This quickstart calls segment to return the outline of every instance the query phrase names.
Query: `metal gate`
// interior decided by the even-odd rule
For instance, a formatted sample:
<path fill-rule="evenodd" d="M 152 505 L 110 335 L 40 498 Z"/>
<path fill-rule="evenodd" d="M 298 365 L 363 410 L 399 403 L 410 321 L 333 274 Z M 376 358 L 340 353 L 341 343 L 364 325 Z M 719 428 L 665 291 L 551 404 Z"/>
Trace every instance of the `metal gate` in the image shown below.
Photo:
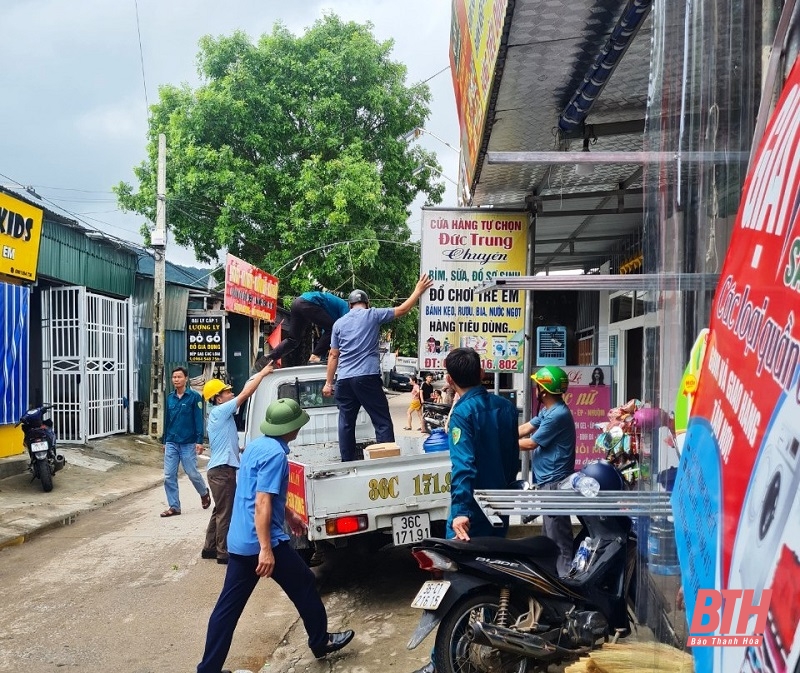
<path fill-rule="evenodd" d="M 58 439 L 84 443 L 88 440 L 113 434 L 127 432 L 129 390 L 128 377 L 130 359 L 129 336 L 130 305 L 128 300 L 119 300 L 88 292 L 84 286 L 46 289 L 42 297 L 43 369 L 44 400 L 55 405 L 51 413 Z"/>

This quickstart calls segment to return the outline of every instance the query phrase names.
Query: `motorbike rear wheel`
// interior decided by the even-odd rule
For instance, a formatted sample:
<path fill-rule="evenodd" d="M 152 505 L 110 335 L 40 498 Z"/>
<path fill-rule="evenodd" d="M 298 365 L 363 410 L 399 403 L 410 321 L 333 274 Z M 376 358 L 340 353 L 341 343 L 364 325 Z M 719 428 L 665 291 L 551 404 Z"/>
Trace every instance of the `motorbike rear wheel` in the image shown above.
<path fill-rule="evenodd" d="M 439 625 L 436 637 L 433 657 L 436 673 L 497 673 L 525 673 L 529 670 L 527 658 L 499 652 L 493 648 L 473 644 L 467 633 L 468 624 L 476 621 L 495 623 L 499 606 L 499 594 L 491 592 L 483 592 L 478 594 L 468 596 L 454 605 Z M 521 613 L 511 605 L 508 611 L 510 625 L 514 622 Z"/>
<path fill-rule="evenodd" d="M 49 461 L 45 458 L 37 459 L 37 471 L 44 492 L 50 492 L 53 488 L 53 478 L 50 469 Z"/>

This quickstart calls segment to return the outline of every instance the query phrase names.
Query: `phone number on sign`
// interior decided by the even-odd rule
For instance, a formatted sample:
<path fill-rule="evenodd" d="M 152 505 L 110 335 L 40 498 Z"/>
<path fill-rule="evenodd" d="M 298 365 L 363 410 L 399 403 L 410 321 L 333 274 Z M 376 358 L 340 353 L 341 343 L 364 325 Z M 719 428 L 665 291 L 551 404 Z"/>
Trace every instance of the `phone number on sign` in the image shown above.
<path fill-rule="evenodd" d="M 496 369 L 508 371 L 517 371 L 519 364 L 519 360 L 515 358 L 509 359 L 499 359 L 483 358 L 481 361 L 481 365 L 484 370 L 489 370 Z"/>

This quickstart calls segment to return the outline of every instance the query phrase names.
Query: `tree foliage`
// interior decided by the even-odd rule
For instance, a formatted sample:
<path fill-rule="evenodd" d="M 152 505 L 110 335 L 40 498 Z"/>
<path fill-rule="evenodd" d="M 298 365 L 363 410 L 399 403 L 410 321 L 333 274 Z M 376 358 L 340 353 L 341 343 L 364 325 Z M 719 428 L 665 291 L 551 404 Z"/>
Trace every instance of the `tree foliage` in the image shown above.
<path fill-rule="evenodd" d="M 199 261 L 213 262 L 222 248 L 279 277 L 281 295 L 287 299 L 318 284 L 344 293 L 357 286 L 368 291 L 376 305 L 397 301 L 410 293 L 419 269 L 419 249 L 409 241 L 409 207 L 418 194 L 424 193 L 428 204 L 440 203 L 444 187 L 425 166 L 438 166 L 435 155 L 405 141 L 403 136 L 423 125 L 429 113 L 430 92 L 425 84 L 406 85 L 406 66 L 391 60 L 392 41 L 379 42 L 373 37 L 371 24 L 346 23 L 329 14 L 298 37 L 279 24 L 254 44 L 244 33 L 201 39 L 198 63 L 201 86 L 163 86 L 150 118 L 148 156 L 135 170 L 139 189 L 124 182 L 115 187 L 122 207 L 155 219 L 157 136 L 163 132 L 167 139 L 167 212 L 172 241 L 193 248 Z"/>

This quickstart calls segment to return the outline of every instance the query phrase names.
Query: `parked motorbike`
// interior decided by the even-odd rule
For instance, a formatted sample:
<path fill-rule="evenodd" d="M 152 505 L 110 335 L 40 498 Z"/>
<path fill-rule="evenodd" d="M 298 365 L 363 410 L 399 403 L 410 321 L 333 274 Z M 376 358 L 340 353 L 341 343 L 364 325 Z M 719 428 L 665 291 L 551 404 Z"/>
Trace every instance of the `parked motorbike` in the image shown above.
<path fill-rule="evenodd" d="M 429 429 L 438 428 L 445 428 L 448 416 L 450 412 L 451 406 L 432 402 L 423 402 L 423 418 L 426 424 Z"/>
<path fill-rule="evenodd" d="M 44 492 L 50 492 L 53 488 L 53 476 L 64 467 L 66 461 L 64 456 L 56 453 L 56 440 L 51 420 L 43 418 L 53 405 L 44 405 L 29 410 L 25 413 L 16 425 L 21 426 L 24 434 L 24 444 L 29 452 L 30 460 L 28 469 L 33 475 L 33 479 L 39 478 Z"/>
<path fill-rule="evenodd" d="M 580 546 L 571 573 L 560 578 L 555 566 L 559 551 L 553 540 L 543 536 L 515 540 L 491 537 L 473 538 L 468 542 L 429 538 L 411 550 L 422 569 L 430 571 L 438 578 L 424 584 L 411 606 L 426 610 L 407 647 L 416 648 L 438 624 L 433 657 L 437 673 L 495 673 L 545 671 L 549 665 L 573 661 L 613 637 L 623 637 L 631 633 L 626 597 L 636 560 L 636 539 L 627 516 L 588 516 L 580 518 L 587 536 Z M 602 490 L 624 490 L 623 478 L 614 467 L 603 461 L 585 467 L 582 474 L 596 479 Z"/>

